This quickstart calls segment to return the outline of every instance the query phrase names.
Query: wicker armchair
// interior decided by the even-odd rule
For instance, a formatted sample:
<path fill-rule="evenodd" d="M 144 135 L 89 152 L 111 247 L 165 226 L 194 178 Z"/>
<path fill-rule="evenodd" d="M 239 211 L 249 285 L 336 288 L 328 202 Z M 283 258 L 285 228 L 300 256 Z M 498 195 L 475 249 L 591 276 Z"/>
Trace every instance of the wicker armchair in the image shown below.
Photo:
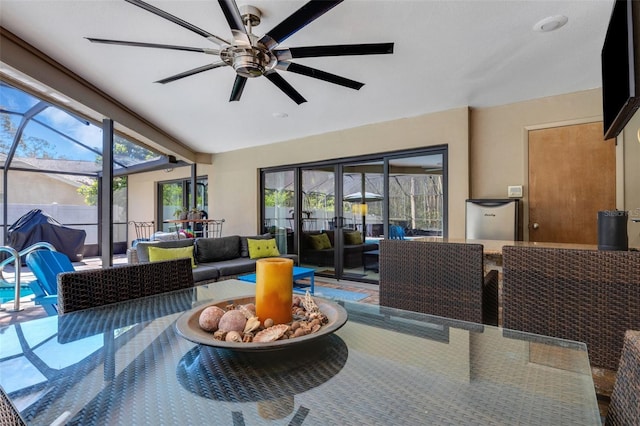
<path fill-rule="evenodd" d="M 178 259 L 168 261 L 110 267 L 101 269 L 90 270 L 62 273 L 58 275 L 58 307 L 60 315 L 75 311 L 176 290 L 194 287 L 191 259 Z"/>
<path fill-rule="evenodd" d="M 628 330 L 625 334 L 624 342 L 618 370 L 606 419 L 606 426 L 618 426 L 638 424 L 640 421 L 640 331 L 636 331 Z"/>
<path fill-rule="evenodd" d="M 616 370 L 622 349 L 625 330 L 636 329 L 640 323 L 640 252 L 587 250 L 551 248 L 504 246 L 503 251 L 503 315 L 505 328 L 579 341 L 587 344 L 591 365 Z"/>
<path fill-rule="evenodd" d="M 484 277 L 483 246 L 476 244 L 411 241 L 386 239 L 380 241 L 380 278 L 379 287 L 380 305 L 478 323 L 497 325 L 498 315 L 498 271 L 492 271 Z"/>
<path fill-rule="evenodd" d="M 0 387 L 0 425 L 13 426 L 20 426 L 26 424 L 21 417 L 19 413 L 13 404 L 10 400 L 2 387 Z"/>

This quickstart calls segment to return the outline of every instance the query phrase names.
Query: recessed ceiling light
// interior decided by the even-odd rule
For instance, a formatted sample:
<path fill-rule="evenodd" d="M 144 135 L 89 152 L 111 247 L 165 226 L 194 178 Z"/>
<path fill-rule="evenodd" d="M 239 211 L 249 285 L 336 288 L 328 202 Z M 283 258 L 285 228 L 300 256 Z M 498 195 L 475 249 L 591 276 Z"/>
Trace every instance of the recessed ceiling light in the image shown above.
<path fill-rule="evenodd" d="M 288 116 L 288 114 L 283 112 L 275 112 L 271 115 L 275 118 L 287 118 Z"/>
<path fill-rule="evenodd" d="M 533 30 L 539 32 L 548 32 L 556 30 L 560 28 L 565 25 L 568 21 L 568 17 L 561 15 L 551 16 L 543 19 L 539 21 L 533 26 Z"/>

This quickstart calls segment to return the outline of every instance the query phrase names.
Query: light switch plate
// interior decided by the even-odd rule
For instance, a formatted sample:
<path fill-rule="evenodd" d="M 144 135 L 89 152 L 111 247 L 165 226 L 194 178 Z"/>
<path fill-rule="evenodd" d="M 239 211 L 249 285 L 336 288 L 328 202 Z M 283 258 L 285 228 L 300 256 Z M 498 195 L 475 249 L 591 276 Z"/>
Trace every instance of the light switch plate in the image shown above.
<path fill-rule="evenodd" d="M 522 186 L 508 186 L 508 197 L 511 198 L 521 198 L 523 195 L 523 190 Z"/>

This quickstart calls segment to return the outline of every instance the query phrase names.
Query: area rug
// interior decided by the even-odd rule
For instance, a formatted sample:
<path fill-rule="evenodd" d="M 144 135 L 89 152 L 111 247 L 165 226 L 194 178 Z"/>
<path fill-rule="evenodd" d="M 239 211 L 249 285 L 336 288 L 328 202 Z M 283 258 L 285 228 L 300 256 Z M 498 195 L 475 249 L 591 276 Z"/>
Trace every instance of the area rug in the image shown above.
<path fill-rule="evenodd" d="M 349 272 L 346 272 L 342 274 L 344 279 L 351 277 L 356 278 L 361 278 L 366 276 L 366 274 L 362 274 Z M 326 270 L 318 271 L 317 274 L 335 275 L 335 271 L 331 269 L 332 270 Z"/>
<path fill-rule="evenodd" d="M 338 289 L 319 286 L 316 285 L 315 288 L 314 296 L 330 299 L 340 300 L 354 302 L 368 297 L 367 293 L 352 292 Z"/>

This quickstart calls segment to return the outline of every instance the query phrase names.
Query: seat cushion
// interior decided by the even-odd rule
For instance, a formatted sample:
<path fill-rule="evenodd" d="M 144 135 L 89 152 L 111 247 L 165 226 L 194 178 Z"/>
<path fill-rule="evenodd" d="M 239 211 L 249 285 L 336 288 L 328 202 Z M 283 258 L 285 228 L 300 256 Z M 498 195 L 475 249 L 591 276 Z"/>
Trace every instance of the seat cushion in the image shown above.
<path fill-rule="evenodd" d="M 236 276 L 241 274 L 252 273 L 256 271 L 256 260 L 248 258 L 244 258 L 240 257 L 240 258 L 216 262 L 211 264 L 213 266 L 219 271 L 220 277 L 231 277 Z"/>
<path fill-rule="evenodd" d="M 220 276 L 220 270 L 215 266 L 215 262 L 211 264 L 199 264 L 197 269 L 193 269 L 193 276 L 194 282 L 198 283 L 209 282 L 217 280 Z"/>

